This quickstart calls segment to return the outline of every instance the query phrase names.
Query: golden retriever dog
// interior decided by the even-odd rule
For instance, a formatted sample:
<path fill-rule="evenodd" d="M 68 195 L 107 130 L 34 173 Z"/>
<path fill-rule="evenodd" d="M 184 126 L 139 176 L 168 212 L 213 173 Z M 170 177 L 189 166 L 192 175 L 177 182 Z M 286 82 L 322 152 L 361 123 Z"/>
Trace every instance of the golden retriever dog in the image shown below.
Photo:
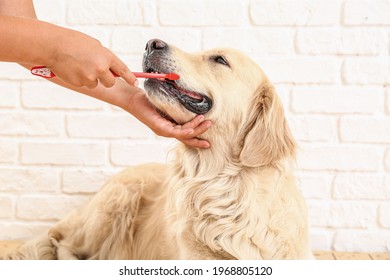
<path fill-rule="evenodd" d="M 92 199 L 87 205 L 69 215 L 40 237 L 27 242 L 2 258 L 13 259 L 313 259 L 309 245 L 307 212 L 304 200 L 298 189 L 292 168 L 295 156 L 296 144 L 289 130 L 281 102 L 272 84 L 258 65 L 238 50 L 224 48 L 190 54 L 155 38 L 147 43 L 143 66 L 144 71 L 164 73 L 174 72 L 180 75 L 180 80 L 149 79 L 145 81 L 145 87 L 150 101 L 162 115 L 179 124 L 187 122 L 198 114 L 204 114 L 214 125 L 201 136 L 212 144 L 210 149 L 192 148 L 181 143 L 176 146 L 172 162 L 167 165 L 157 164 L 147 164 L 128 168 L 110 180 Z"/>

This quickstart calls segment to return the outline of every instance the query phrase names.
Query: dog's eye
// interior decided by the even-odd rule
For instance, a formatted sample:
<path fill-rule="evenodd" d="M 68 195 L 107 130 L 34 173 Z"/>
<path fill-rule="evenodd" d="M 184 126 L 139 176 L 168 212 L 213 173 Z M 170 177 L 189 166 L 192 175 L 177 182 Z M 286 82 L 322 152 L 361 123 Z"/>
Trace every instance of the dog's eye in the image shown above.
<path fill-rule="evenodd" d="M 213 59 L 215 62 L 223 65 L 230 66 L 228 62 L 225 57 L 221 56 L 214 56 Z"/>

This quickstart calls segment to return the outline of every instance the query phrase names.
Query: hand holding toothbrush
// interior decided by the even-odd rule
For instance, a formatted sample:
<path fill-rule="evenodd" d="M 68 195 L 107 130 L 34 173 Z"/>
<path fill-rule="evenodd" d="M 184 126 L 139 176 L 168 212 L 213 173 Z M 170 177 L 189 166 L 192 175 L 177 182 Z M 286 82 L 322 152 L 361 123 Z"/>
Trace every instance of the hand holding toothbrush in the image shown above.
<path fill-rule="evenodd" d="M 112 87 L 115 83 L 115 77 L 113 73 L 117 74 L 130 85 L 137 86 L 138 82 L 135 76 L 123 62 L 108 49 L 102 46 L 99 41 L 85 34 L 72 30 L 64 29 L 62 35 L 57 38 L 53 43 L 52 49 L 53 53 L 50 57 L 46 65 L 55 73 L 58 78 L 71 85 L 78 87 L 85 86 L 89 88 L 94 88 L 100 83 L 105 87 Z M 65 34 L 69 31 L 69 35 Z"/>
<path fill-rule="evenodd" d="M 136 78 L 126 65 L 109 50 L 103 47 L 98 40 L 77 31 L 61 27 L 45 22 L 37 20 L 32 5 L 25 8 L 15 5 L 14 1 L 3 1 L 4 5 L 0 7 L 0 32 L 2 36 L 0 43 L 0 61 L 19 63 L 30 70 L 33 65 L 45 65 L 58 76 L 50 81 L 59 85 L 122 108 L 132 114 L 149 127 L 157 134 L 161 136 L 176 138 L 188 145 L 199 148 L 209 147 L 209 142 L 196 138 L 206 130 L 211 123 L 199 116 L 183 126 L 179 126 L 161 117 L 149 104 L 142 90 L 133 86 L 138 84 Z M 114 72 L 120 75 L 122 79 L 115 79 Z M 7 4 L 11 6 L 7 10 Z"/>

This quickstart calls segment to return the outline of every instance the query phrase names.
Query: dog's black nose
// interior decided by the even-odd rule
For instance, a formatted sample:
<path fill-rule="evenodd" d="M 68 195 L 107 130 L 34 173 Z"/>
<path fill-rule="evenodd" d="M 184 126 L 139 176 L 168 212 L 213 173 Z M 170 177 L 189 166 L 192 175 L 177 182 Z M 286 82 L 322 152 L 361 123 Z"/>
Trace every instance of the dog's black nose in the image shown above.
<path fill-rule="evenodd" d="M 168 47 L 167 43 L 164 42 L 164 41 L 157 39 L 151 39 L 153 40 L 149 40 L 146 45 L 145 50 L 148 53 L 150 53 L 156 50 L 161 51 L 166 50 Z"/>

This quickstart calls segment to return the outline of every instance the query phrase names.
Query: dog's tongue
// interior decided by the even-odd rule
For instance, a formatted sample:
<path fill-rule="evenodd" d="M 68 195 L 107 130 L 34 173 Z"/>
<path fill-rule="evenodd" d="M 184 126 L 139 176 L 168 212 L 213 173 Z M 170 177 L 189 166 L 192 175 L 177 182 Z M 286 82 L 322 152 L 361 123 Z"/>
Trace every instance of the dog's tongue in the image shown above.
<path fill-rule="evenodd" d="M 197 100 L 203 100 L 203 98 L 200 94 L 193 92 L 185 90 L 181 88 L 179 88 L 179 89 L 181 93 L 190 97 Z"/>

